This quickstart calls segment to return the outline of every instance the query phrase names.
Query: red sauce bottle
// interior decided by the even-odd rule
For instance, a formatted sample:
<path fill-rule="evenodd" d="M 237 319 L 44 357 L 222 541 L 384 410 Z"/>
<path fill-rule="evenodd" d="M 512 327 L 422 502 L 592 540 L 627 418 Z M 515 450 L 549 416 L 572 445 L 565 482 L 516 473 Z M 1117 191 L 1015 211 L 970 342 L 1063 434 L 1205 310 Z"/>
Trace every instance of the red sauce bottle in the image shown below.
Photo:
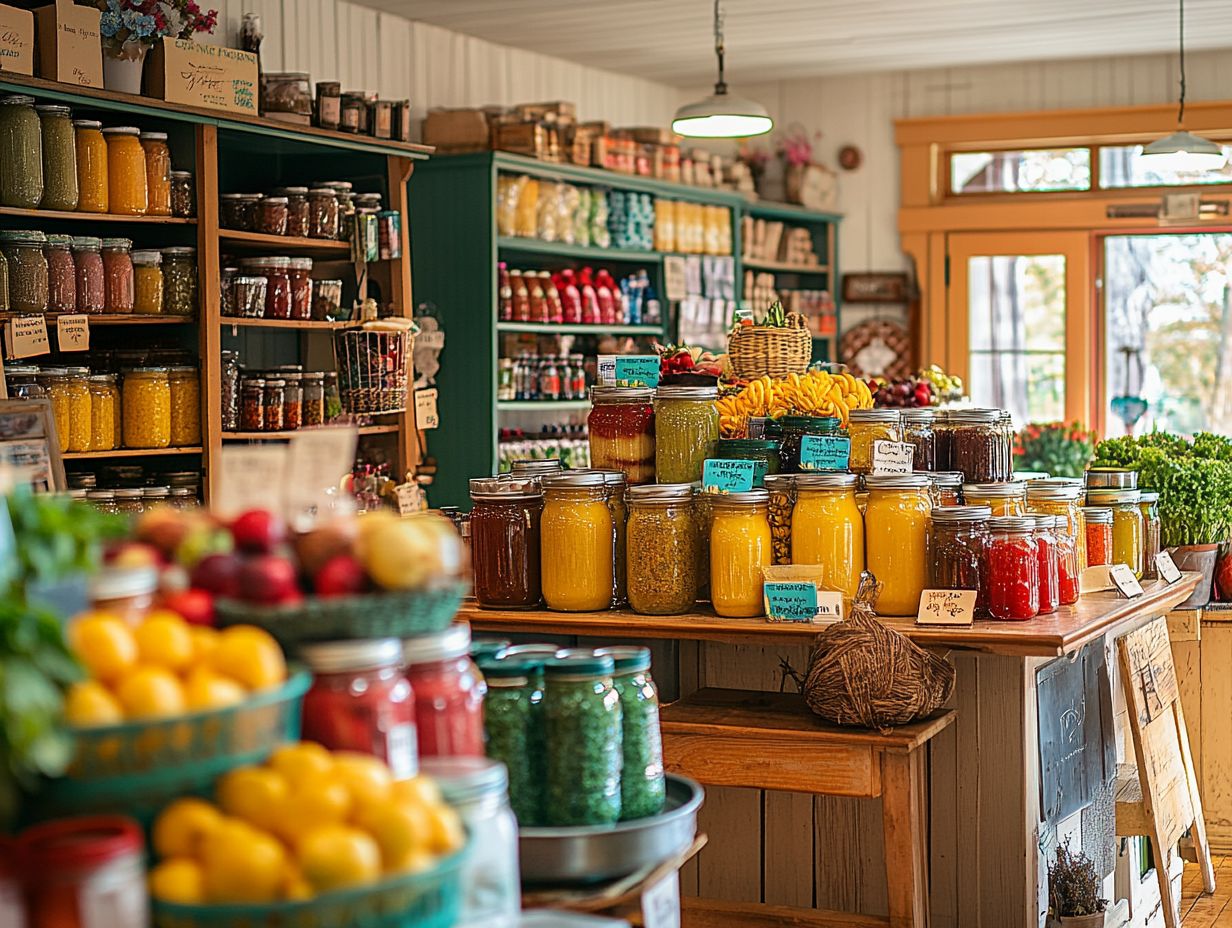
<path fill-rule="evenodd" d="M 595 289 L 599 311 L 600 322 L 605 325 L 613 325 L 618 323 L 617 315 L 616 302 L 613 292 L 614 284 L 611 277 L 606 269 L 600 269 L 596 275 Z"/>
<path fill-rule="evenodd" d="M 586 267 L 581 270 L 579 277 L 579 287 L 581 295 L 581 323 L 591 325 L 601 324 L 602 320 L 598 299 L 592 276 L 592 268 Z"/>
<path fill-rule="evenodd" d="M 575 275 L 573 270 L 567 269 L 558 273 L 556 277 L 556 285 L 560 298 L 562 309 L 562 321 L 566 324 L 579 324 L 582 318 L 581 295 L 575 281 Z"/>

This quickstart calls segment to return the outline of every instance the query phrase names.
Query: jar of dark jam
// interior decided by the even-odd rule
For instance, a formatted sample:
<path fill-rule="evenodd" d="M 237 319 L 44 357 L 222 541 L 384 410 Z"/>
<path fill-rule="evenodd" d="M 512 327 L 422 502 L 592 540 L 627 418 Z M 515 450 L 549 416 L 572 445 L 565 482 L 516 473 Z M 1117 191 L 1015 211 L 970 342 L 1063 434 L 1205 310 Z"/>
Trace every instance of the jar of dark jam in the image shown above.
<path fill-rule="evenodd" d="M 964 476 L 961 472 L 953 471 L 937 471 L 929 474 L 930 482 L 930 491 L 934 508 L 963 505 L 962 492 Z"/>
<path fill-rule="evenodd" d="M 307 237 L 310 223 L 309 219 L 308 188 L 304 186 L 281 187 L 275 191 L 278 195 L 287 198 L 287 222 L 285 235 L 295 237 Z"/>
<path fill-rule="evenodd" d="M 514 477 L 509 478 L 479 478 L 470 480 L 470 493 L 473 504 L 470 521 L 471 544 L 475 596 L 481 606 L 493 608 L 535 608 L 541 601 L 540 570 L 540 520 L 543 508 L 543 495 L 536 477 Z"/>
<path fill-rule="evenodd" d="M 804 436 L 838 436 L 840 423 L 840 419 L 828 417 L 786 416 L 780 421 L 782 436 L 779 452 L 779 473 L 792 474 L 802 472 L 801 449 Z"/>
<path fill-rule="evenodd" d="M 950 410 L 944 409 L 934 410 L 933 430 L 934 436 L 934 463 L 936 471 L 947 471 L 952 469 L 951 448 Z"/>
<path fill-rule="evenodd" d="M 914 471 L 932 471 L 936 469 L 936 436 L 934 430 L 935 413 L 930 409 L 923 408 L 919 409 L 903 409 L 901 414 L 903 429 L 903 441 L 914 447 L 913 466 Z"/>
<path fill-rule="evenodd" d="M 173 217 L 181 218 L 195 218 L 195 189 L 191 172 L 185 171 L 171 171 L 170 175 L 171 183 L 171 205 Z"/>
<path fill-rule="evenodd" d="M 931 515 L 931 564 L 930 589 L 977 590 L 976 611 L 984 615 L 988 607 L 988 554 L 990 537 L 988 525 L 992 510 L 986 506 L 951 506 L 932 510 Z"/>
<path fill-rule="evenodd" d="M 950 429 L 950 466 L 954 470 L 963 472 L 967 483 L 988 483 L 1009 481 L 1011 474 L 1011 452 L 1010 443 L 1001 421 L 1001 411 L 993 409 L 952 410 L 949 417 Z"/>

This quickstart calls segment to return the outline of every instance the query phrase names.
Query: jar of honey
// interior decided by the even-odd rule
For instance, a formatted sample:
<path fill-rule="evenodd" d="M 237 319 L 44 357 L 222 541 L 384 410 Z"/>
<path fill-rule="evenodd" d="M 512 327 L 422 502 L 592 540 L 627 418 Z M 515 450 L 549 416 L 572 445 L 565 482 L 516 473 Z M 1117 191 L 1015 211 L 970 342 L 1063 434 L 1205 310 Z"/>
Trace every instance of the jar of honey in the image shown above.
<path fill-rule="evenodd" d="M 109 208 L 107 143 L 103 136 L 100 121 L 81 119 L 74 121 L 78 191 L 77 211 L 107 213 Z"/>
<path fill-rule="evenodd" d="M 147 213 L 149 203 L 145 152 L 140 141 L 140 131 L 134 127 L 110 127 L 102 131 L 107 144 L 108 190 L 109 211 L 114 214 L 131 215 L 143 215 Z"/>
<path fill-rule="evenodd" d="M 769 492 L 763 488 L 749 491 L 725 494 L 709 494 L 712 511 L 710 538 L 710 566 L 709 577 L 711 600 L 716 614 L 723 617 L 748 618 L 764 614 L 763 583 L 763 569 L 774 564 L 769 519 Z"/>
<path fill-rule="evenodd" d="M 931 485 L 928 474 L 874 475 L 864 478 L 869 495 L 865 517 L 867 569 L 884 585 L 875 605 L 877 613 L 889 616 L 909 616 L 917 614 L 921 595 L 926 586 L 928 573 L 928 534 L 932 504 L 929 490 Z"/>
<path fill-rule="evenodd" d="M 144 152 L 148 206 L 146 211 L 148 215 L 172 216 L 171 193 L 171 156 L 167 141 L 167 134 L 163 132 L 141 132 L 139 138 L 139 142 Z"/>
<path fill-rule="evenodd" d="M 543 477 L 544 503 L 540 531 L 542 594 L 548 608 L 560 611 L 596 611 L 610 608 L 614 587 L 614 532 L 612 515 L 607 501 L 608 491 L 604 474 L 599 472 L 565 473 Z"/>
<path fill-rule="evenodd" d="M 140 314 L 163 314 L 163 289 L 162 254 L 156 250 L 138 250 L 131 253 L 134 276 L 134 295 L 133 312 Z"/>

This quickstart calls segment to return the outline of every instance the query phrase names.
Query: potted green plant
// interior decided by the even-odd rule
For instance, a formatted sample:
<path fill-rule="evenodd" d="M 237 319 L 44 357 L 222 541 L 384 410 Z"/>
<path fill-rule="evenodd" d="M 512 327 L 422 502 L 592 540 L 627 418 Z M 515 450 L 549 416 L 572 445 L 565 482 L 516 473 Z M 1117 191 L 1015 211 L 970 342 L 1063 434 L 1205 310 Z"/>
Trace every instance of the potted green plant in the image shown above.
<path fill-rule="evenodd" d="M 1101 897 L 1102 880 L 1096 870 L 1094 863 L 1082 851 L 1075 855 L 1069 850 L 1069 839 L 1056 849 L 1056 860 L 1048 867 L 1049 893 L 1049 903 L 1053 919 L 1060 928 L 1103 928 L 1107 900 Z"/>
<path fill-rule="evenodd" d="M 1050 422 L 1046 423 L 1030 423 L 1016 434 L 1014 448 L 1014 466 L 1016 470 L 1045 472 L 1053 476 L 1081 477 L 1092 456 L 1095 445 L 1094 434 L 1088 431 L 1079 423 Z"/>
<path fill-rule="evenodd" d="M 140 95 L 145 57 L 153 43 L 164 37 L 187 39 L 196 33 L 212 33 L 217 23 L 218 10 L 203 11 L 194 0 L 89 0 L 84 5 L 92 5 L 101 10 L 100 29 L 103 47 L 104 85 L 106 89 Z"/>

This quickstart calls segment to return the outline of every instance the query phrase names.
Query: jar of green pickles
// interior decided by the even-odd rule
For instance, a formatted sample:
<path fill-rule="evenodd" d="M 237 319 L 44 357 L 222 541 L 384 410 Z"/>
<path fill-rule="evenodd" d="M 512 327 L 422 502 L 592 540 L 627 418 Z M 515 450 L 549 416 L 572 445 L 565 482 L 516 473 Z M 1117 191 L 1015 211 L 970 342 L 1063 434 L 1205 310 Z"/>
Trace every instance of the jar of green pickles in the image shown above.
<path fill-rule="evenodd" d="M 26 95 L 10 95 L 0 97 L 0 206 L 28 209 L 39 208 L 44 189 L 42 135 L 39 117 L 34 107 L 34 98 Z"/>
<path fill-rule="evenodd" d="M 716 407 L 717 389 L 712 387 L 682 386 L 663 386 L 656 391 L 654 402 L 656 430 L 656 463 L 655 480 L 660 483 L 692 483 L 701 479 L 704 459 L 713 456 L 714 448 L 719 436 L 719 415 Z"/>
<path fill-rule="evenodd" d="M 638 646 L 601 648 L 595 654 L 612 656 L 614 663 L 614 686 L 621 703 L 622 727 L 621 821 L 645 818 L 659 814 L 664 807 L 666 791 L 660 722 L 658 689 L 650 673 L 651 657 L 649 648 Z"/>
<path fill-rule="evenodd" d="M 1159 493 L 1151 491 L 1141 491 L 1139 505 L 1144 521 L 1144 550 L 1143 579 L 1155 579 L 1159 576 L 1155 559 L 1161 550 L 1161 522 L 1159 510 Z"/>
<path fill-rule="evenodd" d="M 719 439 L 716 444 L 713 458 L 728 460 L 752 460 L 755 465 L 753 487 L 761 487 L 766 476 L 779 473 L 780 467 L 780 443 L 773 440 L 735 439 Z"/>
<path fill-rule="evenodd" d="M 487 757 L 504 763 L 508 769 L 510 803 L 521 827 L 534 826 L 543 820 L 544 757 L 540 716 L 543 698 L 543 658 L 532 655 L 501 655 L 480 659 L 478 664 L 488 686 L 484 704 L 484 721 Z"/>
<path fill-rule="evenodd" d="M 198 287 L 196 256 L 196 249 L 192 247 L 170 247 L 162 249 L 163 301 L 163 312 L 169 315 L 184 316 L 192 316 L 196 312 Z"/>
<path fill-rule="evenodd" d="M 1090 506 L 1112 509 L 1112 547 L 1110 564 L 1126 563 L 1140 579 L 1143 575 L 1145 547 L 1144 540 L 1145 531 L 1143 514 L 1140 508 L 1141 491 L 1134 489 L 1088 489 L 1087 501 Z"/>
<path fill-rule="evenodd" d="M 620 820 L 623 723 L 622 705 L 614 683 L 615 660 L 610 656 L 583 652 L 563 652 L 545 664 L 544 716 L 547 765 L 546 774 L 545 825 L 611 825 Z"/>
<path fill-rule="evenodd" d="M 62 105 L 40 105 L 35 108 L 41 122 L 41 133 L 44 187 L 40 208 L 46 210 L 72 211 L 77 209 L 79 199 L 75 136 L 70 108 Z"/>
<path fill-rule="evenodd" d="M 692 503 L 693 492 L 690 484 L 650 484 L 628 488 L 627 492 L 628 514 L 627 541 L 627 593 L 629 604 L 634 612 L 645 615 L 673 615 L 688 612 L 695 606 L 698 590 L 699 533 Z"/>

